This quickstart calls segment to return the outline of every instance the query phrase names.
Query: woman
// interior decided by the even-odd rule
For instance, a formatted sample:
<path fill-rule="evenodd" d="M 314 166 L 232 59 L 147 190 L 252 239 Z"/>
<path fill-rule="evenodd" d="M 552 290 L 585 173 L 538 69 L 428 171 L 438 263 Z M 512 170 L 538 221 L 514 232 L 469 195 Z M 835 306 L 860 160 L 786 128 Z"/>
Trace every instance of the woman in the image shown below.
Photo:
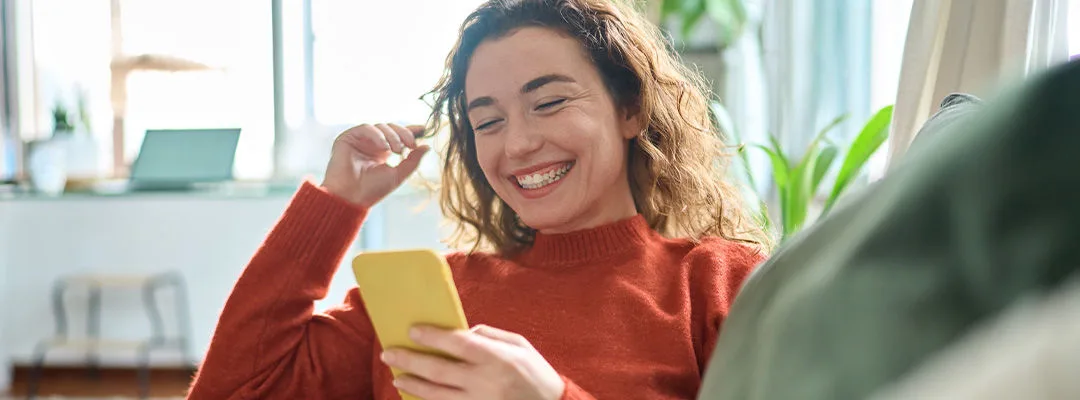
<path fill-rule="evenodd" d="M 425 399 L 684 399 L 693 398 L 729 305 L 769 240 L 738 203 L 736 191 L 722 180 L 722 145 L 711 125 L 701 83 L 676 62 L 653 27 L 631 8 L 608 0 L 494 0 L 480 7 L 465 21 L 459 42 L 448 57 L 447 73 L 437 86 L 431 133 L 439 121 L 448 121 L 450 138 L 442 179 L 441 203 L 446 214 L 458 222 L 457 238 L 464 238 L 473 250 L 448 256 L 468 320 L 479 325 L 471 331 L 446 331 L 417 327 L 414 340 L 461 358 L 459 363 L 396 349 L 380 349 L 358 291 L 352 289 L 342 306 L 313 315 L 313 302 L 322 296 L 368 210 L 409 177 L 428 148 L 413 138 L 424 129 L 383 124 L 355 126 L 338 138 L 321 187 L 305 183 L 242 275 L 224 309 L 208 353 L 188 398 L 397 398 L 397 388 Z M 407 155 L 396 167 L 384 163 L 393 152 Z M 412 374 L 393 381 L 388 365 Z"/>

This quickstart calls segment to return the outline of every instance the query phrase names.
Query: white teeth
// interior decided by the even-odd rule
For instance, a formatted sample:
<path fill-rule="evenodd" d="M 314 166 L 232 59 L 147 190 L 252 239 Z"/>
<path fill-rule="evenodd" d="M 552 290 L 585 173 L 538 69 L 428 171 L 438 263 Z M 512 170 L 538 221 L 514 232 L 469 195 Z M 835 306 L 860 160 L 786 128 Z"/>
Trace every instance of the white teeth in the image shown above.
<path fill-rule="evenodd" d="M 557 169 L 541 174 L 533 174 L 516 177 L 518 184 L 525 189 L 537 189 L 553 183 L 561 179 L 569 170 L 572 166 L 572 163 L 568 163 Z"/>

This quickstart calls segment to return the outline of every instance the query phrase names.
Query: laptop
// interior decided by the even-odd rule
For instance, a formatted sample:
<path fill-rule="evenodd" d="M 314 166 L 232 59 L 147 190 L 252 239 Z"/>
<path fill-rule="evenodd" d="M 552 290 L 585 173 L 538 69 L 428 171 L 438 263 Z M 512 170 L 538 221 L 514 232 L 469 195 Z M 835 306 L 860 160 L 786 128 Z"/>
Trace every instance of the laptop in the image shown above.
<path fill-rule="evenodd" d="M 196 184 L 224 182 L 232 180 L 235 155 L 241 129 L 190 129 L 168 130 L 147 130 L 138 155 L 132 166 L 128 186 L 128 190 L 189 190 L 194 188 Z"/>

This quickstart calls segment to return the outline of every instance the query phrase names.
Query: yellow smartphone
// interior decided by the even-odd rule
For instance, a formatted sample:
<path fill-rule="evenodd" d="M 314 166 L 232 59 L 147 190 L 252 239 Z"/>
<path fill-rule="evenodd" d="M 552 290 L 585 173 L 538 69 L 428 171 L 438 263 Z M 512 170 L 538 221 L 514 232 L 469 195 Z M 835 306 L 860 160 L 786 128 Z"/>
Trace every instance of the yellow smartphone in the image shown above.
<path fill-rule="evenodd" d="M 450 269 L 443 256 L 431 250 L 413 250 L 365 252 L 354 257 L 352 265 L 360 293 L 382 348 L 404 348 L 453 359 L 449 355 L 416 344 L 408 337 L 408 329 L 419 324 L 430 325 L 448 329 L 469 329 Z M 402 371 L 391 369 L 396 378 Z M 411 399 L 402 393 L 403 398 Z"/>

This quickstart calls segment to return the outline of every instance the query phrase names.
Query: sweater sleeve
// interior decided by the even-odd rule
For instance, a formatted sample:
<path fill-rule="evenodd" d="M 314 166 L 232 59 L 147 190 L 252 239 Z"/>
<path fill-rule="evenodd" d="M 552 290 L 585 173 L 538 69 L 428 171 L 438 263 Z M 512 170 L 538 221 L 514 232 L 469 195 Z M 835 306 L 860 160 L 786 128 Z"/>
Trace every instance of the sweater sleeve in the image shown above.
<path fill-rule="evenodd" d="M 344 303 L 324 313 L 314 313 L 314 302 L 326 296 L 332 277 L 356 236 L 366 212 L 306 181 L 295 195 L 284 214 L 246 267 L 225 304 L 205 358 L 190 388 L 188 399 L 231 399 L 372 398 L 372 354 L 374 343 L 374 332 L 356 289 L 350 291 Z"/>
<path fill-rule="evenodd" d="M 566 387 L 560 400 L 596 400 L 596 398 L 587 392 L 568 378 L 564 376 L 561 377 Z"/>
<path fill-rule="evenodd" d="M 723 323 L 741 287 L 754 268 L 766 259 L 761 252 L 748 246 L 719 239 L 709 239 L 701 242 L 687 257 L 691 269 L 690 280 L 693 321 L 693 332 L 699 370 L 703 376 L 713 351 Z"/>

